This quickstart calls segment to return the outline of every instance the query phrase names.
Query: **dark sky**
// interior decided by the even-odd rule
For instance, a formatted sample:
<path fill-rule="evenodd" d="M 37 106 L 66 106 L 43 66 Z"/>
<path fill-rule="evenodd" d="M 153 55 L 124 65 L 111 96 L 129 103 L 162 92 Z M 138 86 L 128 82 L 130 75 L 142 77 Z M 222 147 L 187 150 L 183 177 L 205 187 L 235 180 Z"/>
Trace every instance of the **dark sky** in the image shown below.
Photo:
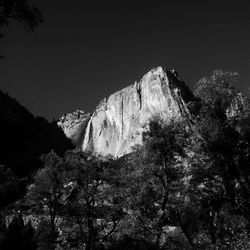
<path fill-rule="evenodd" d="M 33 114 L 43 116 L 49 119 L 58 118 L 61 114 L 78 108 L 91 112 L 101 99 L 122 88 L 139 80 L 150 69 L 157 66 L 163 66 L 169 69 L 174 68 L 191 87 L 202 77 L 210 73 L 214 69 L 222 69 L 239 72 L 241 76 L 240 90 L 245 91 L 250 79 L 250 0 L 206 1 L 179 0 L 166 1 L 144 1 L 134 0 L 132 4 L 127 1 L 107 1 L 88 3 L 82 0 L 43 0 L 38 2 L 37 6 L 42 10 L 44 17 L 44 24 L 40 25 L 35 34 L 27 33 L 18 25 L 11 26 L 7 33 L 5 38 L 0 40 L 1 52 L 7 57 L 0 60 L 0 73 L 1 77 L 0 88 L 14 97 L 29 109 Z"/>

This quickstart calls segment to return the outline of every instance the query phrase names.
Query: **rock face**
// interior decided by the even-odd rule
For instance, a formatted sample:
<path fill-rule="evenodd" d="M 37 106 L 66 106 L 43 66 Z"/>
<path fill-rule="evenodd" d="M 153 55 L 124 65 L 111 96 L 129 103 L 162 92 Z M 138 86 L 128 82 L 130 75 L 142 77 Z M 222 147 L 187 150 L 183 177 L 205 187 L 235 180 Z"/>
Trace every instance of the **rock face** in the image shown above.
<path fill-rule="evenodd" d="M 165 120 L 174 119 L 179 119 L 184 116 L 189 116 L 189 112 L 185 104 L 193 98 L 192 94 L 181 79 L 180 79 L 175 71 L 165 71 L 163 68 L 159 67 L 147 73 L 139 82 L 125 88 L 113 94 L 109 97 L 102 100 L 92 115 L 87 114 L 83 112 L 76 120 L 73 114 L 66 114 L 67 119 L 62 118 L 59 122 L 59 126 L 61 126 L 67 136 L 75 142 L 77 141 L 77 145 L 84 151 L 90 152 L 96 155 L 119 157 L 131 152 L 134 146 L 142 143 L 142 132 L 145 130 L 150 119 L 157 116 Z"/>
<path fill-rule="evenodd" d="M 72 143 L 79 147 L 84 137 L 84 133 L 89 120 L 91 116 L 91 114 L 80 110 L 75 110 L 74 112 L 63 115 L 59 121 L 57 122 L 58 126 L 62 128 L 66 136 L 71 139 Z"/>

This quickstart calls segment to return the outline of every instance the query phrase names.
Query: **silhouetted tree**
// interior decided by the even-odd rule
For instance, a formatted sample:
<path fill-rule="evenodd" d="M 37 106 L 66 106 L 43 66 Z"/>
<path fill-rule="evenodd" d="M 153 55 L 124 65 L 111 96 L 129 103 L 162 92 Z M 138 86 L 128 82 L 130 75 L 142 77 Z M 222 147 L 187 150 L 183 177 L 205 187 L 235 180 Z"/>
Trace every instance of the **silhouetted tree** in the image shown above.
<path fill-rule="evenodd" d="M 55 235 L 51 233 L 51 226 L 49 221 L 45 219 L 41 219 L 37 226 L 35 238 L 37 243 L 37 250 L 54 250 L 55 248 Z"/>
<path fill-rule="evenodd" d="M 0 0 L 0 38 L 3 37 L 3 27 L 8 26 L 12 23 L 11 22 L 15 21 L 19 23 L 23 26 L 26 31 L 34 32 L 36 27 L 41 23 L 43 22 L 42 14 L 40 10 L 32 5 L 31 5 L 29 0 Z M 1 58 L 4 55 L 0 55 Z"/>
<path fill-rule="evenodd" d="M 15 176 L 11 170 L 2 165 L 1 167 L 0 165 L 0 209 L 4 208 L 3 207 L 8 205 L 13 202 L 20 197 L 19 182 L 18 178 Z"/>
<path fill-rule="evenodd" d="M 165 244 L 166 235 L 170 227 L 180 231 L 186 241 L 186 248 L 194 247 L 193 238 L 194 228 L 195 224 L 194 215 L 192 208 L 188 206 L 188 185 L 186 177 L 187 167 L 182 159 L 186 157 L 185 146 L 185 138 L 188 134 L 186 130 L 185 122 L 179 123 L 173 121 L 166 125 L 161 120 L 154 120 L 150 122 L 148 132 L 144 133 L 143 147 L 137 153 L 133 161 L 134 169 L 131 173 L 130 187 L 131 197 L 131 207 L 136 217 L 137 223 L 136 227 L 138 228 L 136 234 L 142 234 L 146 239 L 150 239 L 158 247 Z"/>
<path fill-rule="evenodd" d="M 25 225 L 22 216 L 20 212 L 16 212 L 18 213 L 14 214 L 12 220 L 4 232 L 3 229 L 0 233 L 0 249 L 3 250 L 23 249 L 28 250 L 34 250 L 38 247 L 37 246 L 35 238 L 35 230 L 32 226 L 30 221 L 26 224 Z"/>
<path fill-rule="evenodd" d="M 57 230 L 56 225 L 58 217 L 60 214 L 63 206 L 64 198 L 64 189 L 63 174 L 64 168 L 63 159 L 59 157 L 56 153 L 52 152 L 42 157 L 44 164 L 44 168 L 38 171 L 34 178 L 34 182 L 29 188 L 26 197 L 27 201 L 33 208 L 33 213 L 38 215 L 42 214 L 49 219 L 50 226 L 49 230 L 51 235 L 56 238 L 57 234 Z"/>
<path fill-rule="evenodd" d="M 246 222 L 249 218 L 249 199 L 250 195 L 249 190 L 249 142 L 249 105 L 249 101 L 239 93 L 232 85 L 237 82 L 237 74 L 220 71 L 215 71 L 210 77 L 202 79 L 198 84 L 195 92 L 200 101 L 200 109 L 197 116 L 189 145 L 189 151 L 192 152 L 188 157 L 188 161 L 191 167 L 190 172 L 192 177 L 190 181 L 192 192 L 192 200 L 199 209 L 201 216 L 200 222 L 204 231 L 202 232 L 207 232 L 210 241 L 215 248 L 229 247 L 235 243 L 240 236 L 236 231 L 240 231 L 247 233 L 246 226 Z M 246 221 L 240 225 L 234 221 Z"/>
<path fill-rule="evenodd" d="M 213 170 L 217 172 L 222 180 L 226 193 L 226 197 L 235 208 L 238 206 L 239 198 L 238 194 L 245 194 L 245 198 L 250 195 L 249 169 L 250 157 L 249 159 L 250 127 L 249 121 L 250 119 L 250 109 L 249 100 L 241 95 L 232 85 L 236 83 L 236 73 L 232 73 L 219 71 L 215 71 L 208 79 L 204 79 L 199 83 L 195 92 L 201 100 L 201 107 L 200 112 L 196 120 L 197 121 L 196 130 L 200 137 L 199 147 L 196 153 L 198 155 L 198 150 L 203 152 L 209 159 L 210 165 Z"/>
<path fill-rule="evenodd" d="M 12 20 L 17 21 L 17 22 L 22 24 L 27 31 L 29 31 L 34 32 L 35 28 L 43 21 L 41 11 L 37 8 L 30 4 L 28 0 L 1 0 L 0 3 L 0 27 L 3 26 L 8 26 Z"/>
<path fill-rule="evenodd" d="M 116 242 L 114 242 L 112 246 L 107 249 L 110 250 L 147 250 L 156 250 L 158 249 L 155 245 L 150 242 L 149 242 L 144 239 L 138 239 L 132 238 L 128 236 L 124 236 L 120 241 Z"/>
<path fill-rule="evenodd" d="M 81 152 L 74 152 L 72 151 L 65 154 L 65 164 L 67 168 L 65 172 L 65 177 L 64 182 L 67 183 L 68 192 L 66 209 L 67 207 L 67 218 L 65 232 L 66 240 L 66 244 L 81 246 L 88 250 L 96 249 L 100 249 L 106 245 L 119 231 L 120 224 L 125 214 L 123 210 L 125 201 L 124 198 L 119 190 L 119 183 L 112 173 L 112 165 L 107 162 L 98 159 Z M 67 232 L 67 227 L 69 228 Z"/>

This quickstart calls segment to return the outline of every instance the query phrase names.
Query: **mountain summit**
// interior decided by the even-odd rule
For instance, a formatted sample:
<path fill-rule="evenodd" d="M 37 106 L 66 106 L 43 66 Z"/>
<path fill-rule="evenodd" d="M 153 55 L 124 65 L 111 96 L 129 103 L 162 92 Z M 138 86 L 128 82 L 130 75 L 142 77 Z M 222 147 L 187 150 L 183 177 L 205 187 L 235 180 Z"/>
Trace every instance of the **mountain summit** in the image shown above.
<path fill-rule="evenodd" d="M 148 72 L 141 80 L 103 99 L 92 114 L 86 113 L 77 109 L 75 112 L 66 114 L 58 121 L 58 125 L 62 128 L 67 137 L 71 139 L 76 146 L 84 151 L 92 153 L 96 155 L 119 157 L 131 152 L 134 145 L 142 144 L 142 133 L 146 128 L 150 120 L 156 116 L 161 118 L 166 121 L 170 119 L 179 119 L 184 116 L 190 116 L 189 111 L 186 104 L 193 99 L 193 95 L 189 89 L 174 70 L 169 71 L 159 67 Z"/>

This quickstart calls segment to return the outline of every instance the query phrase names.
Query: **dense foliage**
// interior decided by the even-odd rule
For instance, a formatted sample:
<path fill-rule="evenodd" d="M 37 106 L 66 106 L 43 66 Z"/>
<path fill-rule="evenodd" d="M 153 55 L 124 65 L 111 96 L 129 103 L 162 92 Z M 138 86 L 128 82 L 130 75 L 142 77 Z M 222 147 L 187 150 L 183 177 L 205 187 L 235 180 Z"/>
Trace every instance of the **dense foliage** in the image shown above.
<path fill-rule="evenodd" d="M 231 84 L 236 84 L 238 75 L 234 73 L 215 71 L 212 75 L 199 81 L 194 92 L 196 99 L 191 114 L 192 118 L 165 122 L 157 117 L 150 122 L 148 129 L 143 135 L 143 144 L 135 149 L 134 153 L 118 159 L 103 159 L 72 150 L 61 156 L 53 152 L 43 156 L 43 167 L 35 175 L 33 184 L 29 187 L 23 207 L 23 217 L 27 219 L 31 215 L 32 225 L 16 221 L 22 221 L 20 213 L 12 218 L 11 225 L 1 227 L 0 239 L 1 249 L 6 249 L 6 240 L 19 234 L 18 240 L 27 245 L 27 249 L 85 249 L 89 250 L 98 249 L 114 250 L 119 249 L 240 249 L 250 249 L 250 213 L 250 121 L 250 108 L 248 99 L 240 94 Z M 2 175 L 9 176 L 5 184 L 0 185 L 0 199 L 8 191 L 11 195 L 15 187 L 15 176 L 7 169 L 0 168 Z M 31 236 L 27 242 L 25 232 L 30 232 Z M 17 229 L 12 229 L 14 224 Z"/>
<path fill-rule="evenodd" d="M 11 21 L 15 21 L 23 25 L 26 30 L 29 31 L 34 32 L 35 28 L 41 23 L 43 22 L 42 15 L 41 11 L 36 7 L 32 5 L 31 1 L 27 0 L 0 0 L 0 27 L 7 26 L 9 25 Z"/>

